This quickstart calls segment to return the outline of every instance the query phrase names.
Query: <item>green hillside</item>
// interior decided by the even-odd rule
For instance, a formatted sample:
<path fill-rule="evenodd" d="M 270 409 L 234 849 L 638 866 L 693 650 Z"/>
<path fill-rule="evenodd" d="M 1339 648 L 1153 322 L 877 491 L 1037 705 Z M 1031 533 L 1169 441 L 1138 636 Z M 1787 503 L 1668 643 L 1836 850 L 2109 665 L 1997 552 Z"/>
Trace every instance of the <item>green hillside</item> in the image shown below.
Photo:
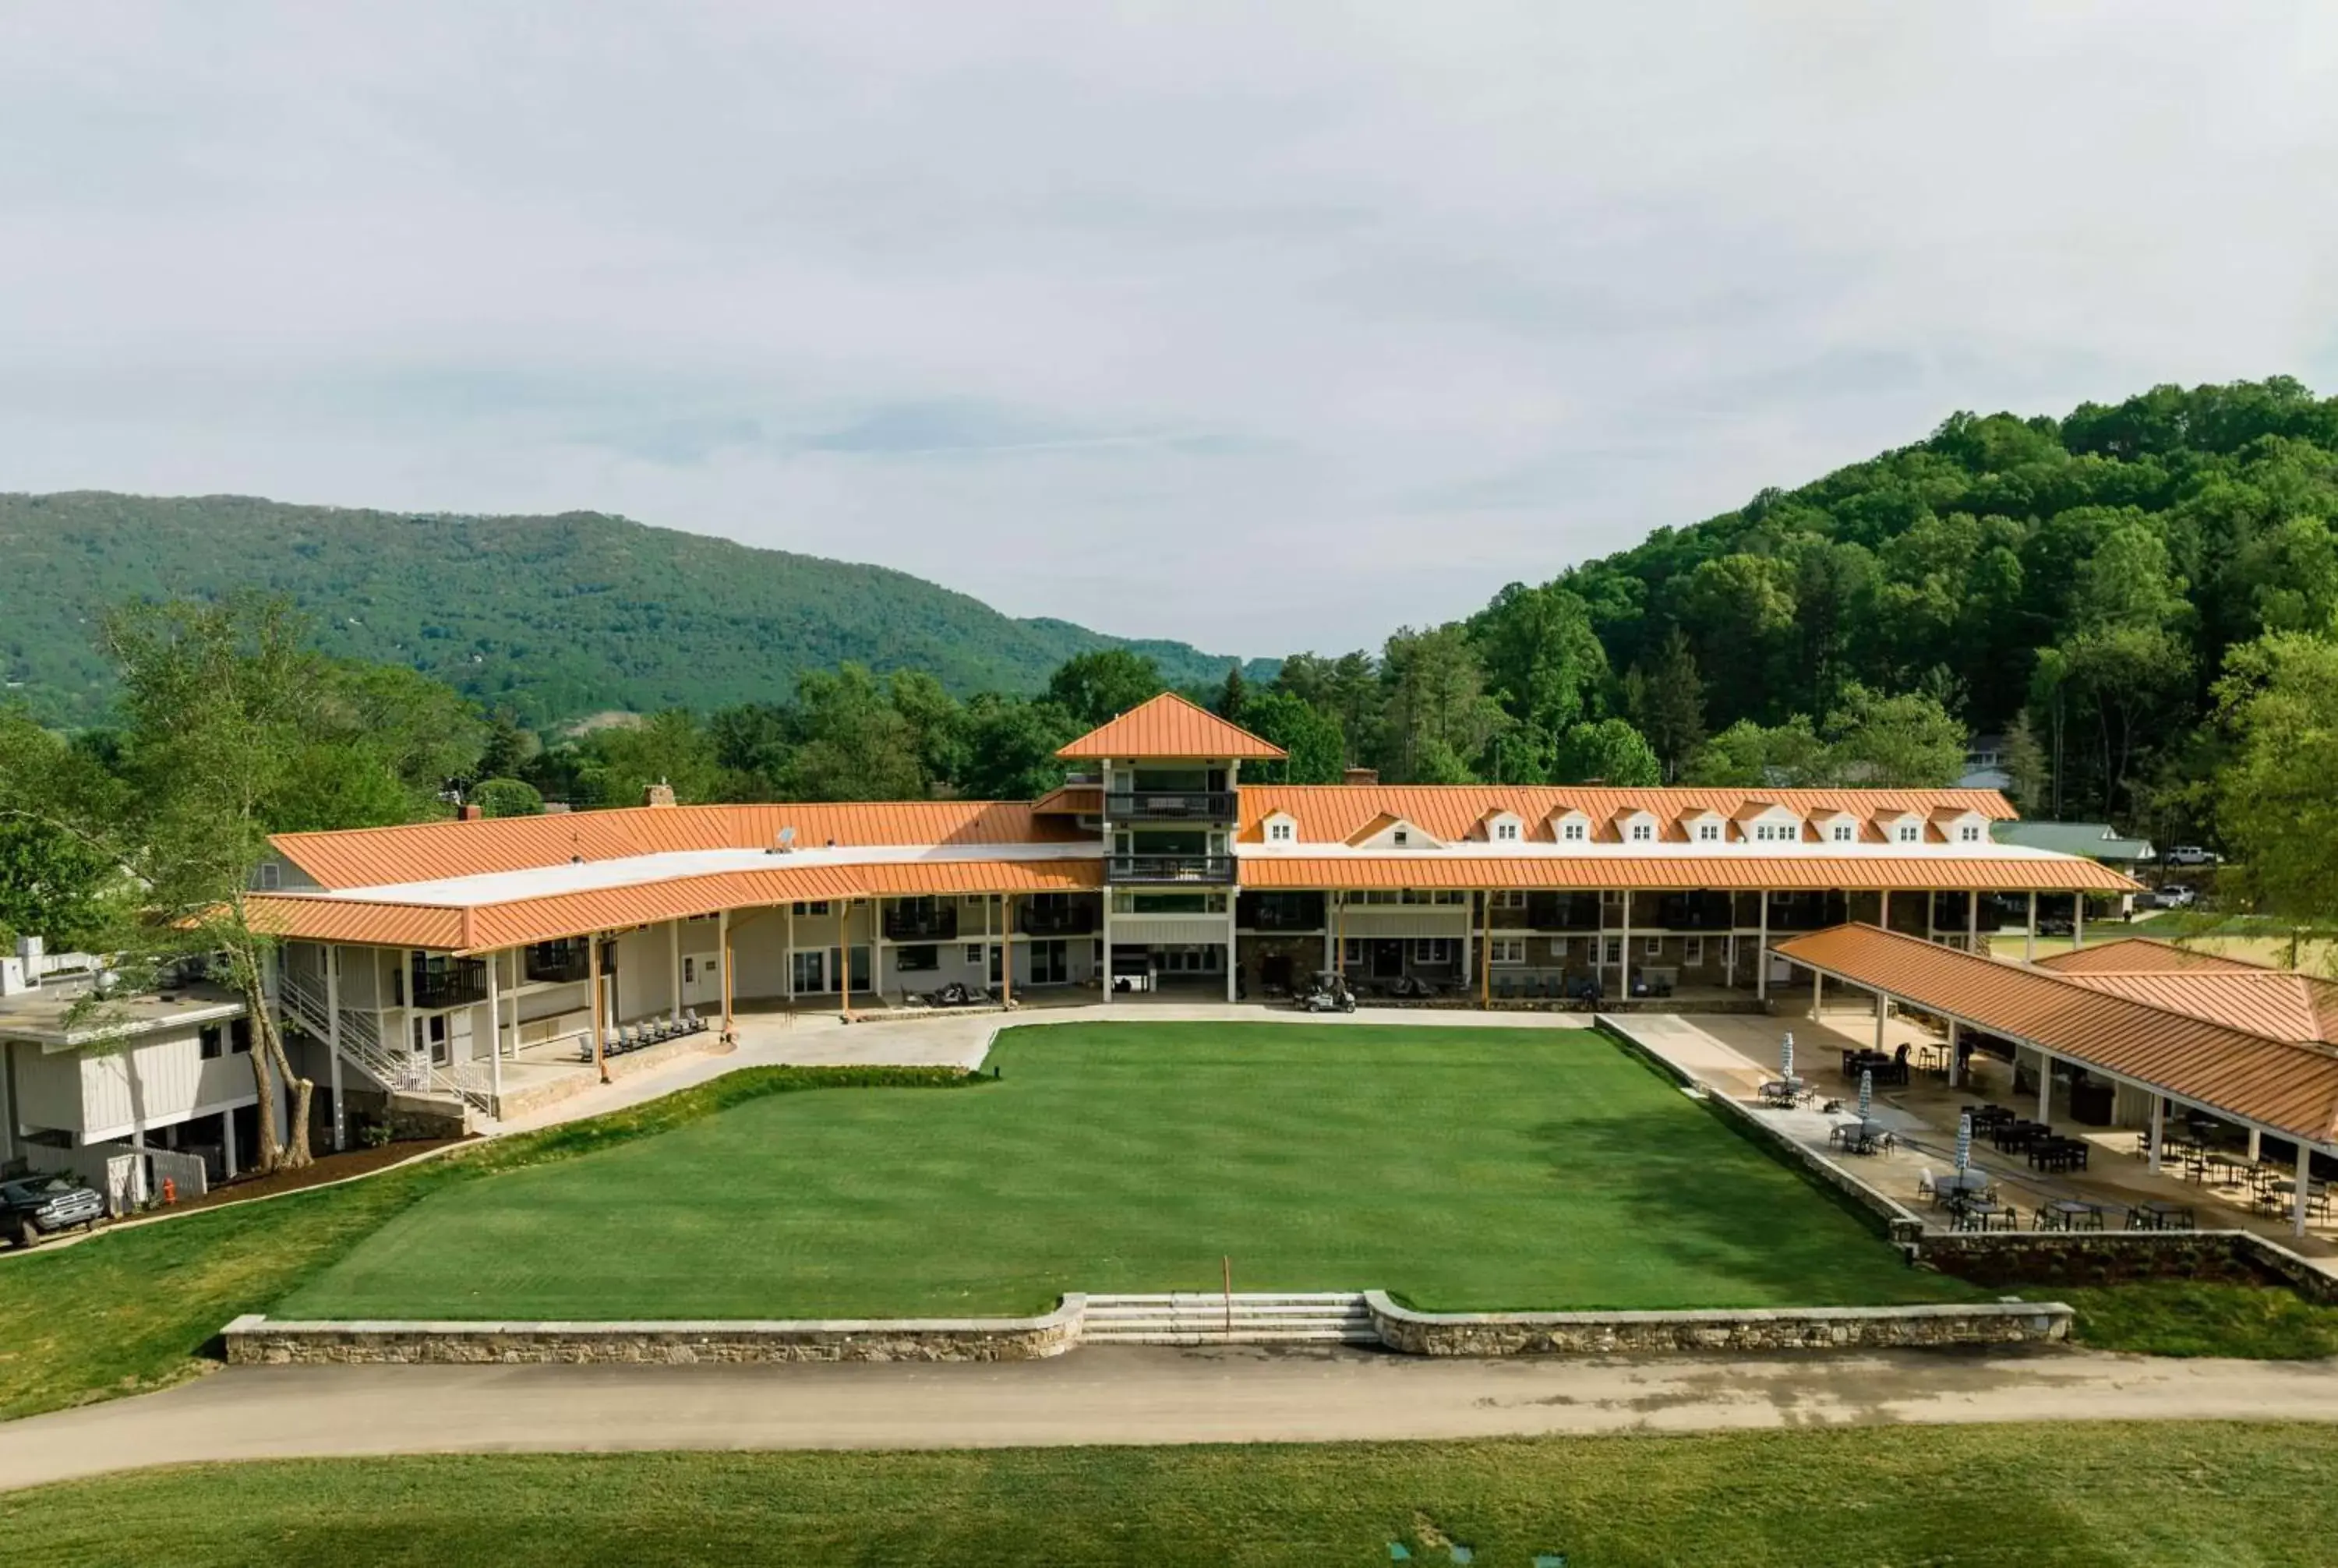
<path fill-rule="evenodd" d="M 113 681 L 92 641 L 98 616 L 127 599 L 257 586 L 288 593 L 317 622 L 317 642 L 330 653 L 410 666 L 536 724 L 609 709 L 710 708 L 786 697 L 800 672 L 855 660 L 879 671 L 908 667 L 931 671 L 954 691 L 1034 691 L 1066 657 L 1094 649 L 1133 645 L 1178 683 L 1222 680 L 1227 662 L 1183 643 L 1115 639 L 1063 621 L 1012 619 L 968 596 L 897 571 L 767 550 L 594 514 L 504 517 L 431 516 L 287 505 L 244 497 L 150 498 L 104 493 L 0 496 L 0 668 L 11 691 L 49 722 L 90 722 L 103 716 Z"/>

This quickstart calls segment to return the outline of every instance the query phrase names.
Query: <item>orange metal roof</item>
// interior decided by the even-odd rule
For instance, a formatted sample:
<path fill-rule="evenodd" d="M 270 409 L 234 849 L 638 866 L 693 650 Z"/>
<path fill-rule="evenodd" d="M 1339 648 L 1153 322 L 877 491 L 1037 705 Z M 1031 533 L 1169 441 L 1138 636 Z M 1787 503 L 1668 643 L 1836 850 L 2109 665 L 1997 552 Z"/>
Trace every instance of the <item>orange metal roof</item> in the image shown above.
<path fill-rule="evenodd" d="M 1173 692 L 1160 693 L 1058 750 L 1056 757 L 1070 760 L 1122 759 L 1282 760 L 1286 751 Z"/>
<path fill-rule="evenodd" d="M 275 848 L 322 887 L 342 889 L 403 884 L 565 864 L 575 858 L 594 861 L 677 850 L 771 848 L 784 828 L 793 828 L 795 847 L 935 845 L 1074 841 L 1083 836 L 1067 821 L 1037 816 L 1027 802 L 916 801 L 912 802 L 798 803 L 634 808 L 470 821 L 450 819 L 388 828 L 281 834 L 271 839 Z"/>
<path fill-rule="evenodd" d="M 1036 814 L 1099 815 L 1103 812 L 1103 791 L 1099 785 L 1065 785 L 1048 792 L 1033 803 L 1032 810 Z"/>
<path fill-rule="evenodd" d="M 1963 953 L 1940 945 L 1862 925 L 1847 925 L 1780 942 L 1773 951 L 1831 975 L 1958 1019 L 1989 1033 L 2030 1043 L 2073 1060 L 2290 1136 L 2329 1144 L 2338 1132 L 2338 1052 L 2267 1036 L 2095 989 L 2055 972 Z"/>
<path fill-rule="evenodd" d="M 2310 976 L 2271 970 L 2245 973 L 2213 970 L 2183 970 L 2158 974 L 2127 972 L 2064 972 L 2070 982 L 2274 1038 L 2338 1044 L 2338 985 Z"/>
<path fill-rule="evenodd" d="M 1629 887 L 1653 890 L 1834 890 L 2127 891 L 2135 886 L 2129 879 L 2092 861 L 2073 858 L 2052 860 L 1923 856 L 1784 854 L 1539 856 L 1452 855 L 1430 851 L 1362 856 L 1244 855 L 1237 863 L 1244 887 L 1301 889 L 1440 888 L 1536 889 Z"/>
<path fill-rule="evenodd" d="M 900 862 L 848 867 L 771 867 L 545 896 L 467 907 L 339 898 L 313 894 L 252 894 L 247 900 L 255 925 L 274 936 L 462 952 L 481 951 L 742 908 L 840 898 L 938 894 L 1013 893 L 1091 889 L 1102 886 L 1102 860 Z"/>
<path fill-rule="evenodd" d="M 1581 810 L 1612 842 L 1614 818 L 1626 810 L 1645 810 L 1668 826 L 1693 810 L 1705 809 L 1734 819 L 1749 806 L 1779 805 L 1806 818 L 1822 809 L 1836 809 L 1867 819 L 1895 812 L 1974 811 L 1992 819 L 2012 819 L 2017 814 L 2002 795 L 1995 790 L 1935 789 L 1769 789 L 1697 788 L 1624 789 L 1602 786 L 1402 785 L 1261 785 L 1242 787 L 1240 839 L 1261 842 L 1258 822 L 1271 810 L 1284 809 L 1299 823 L 1301 841 L 1343 842 L 1362 824 L 1381 814 L 1401 817 L 1443 840 L 1458 839 L 1489 810 L 1507 809 L 1523 818 L 1528 841 L 1553 842 L 1548 818 L 1567 808 Z"/>
<path fill-rule="evenodd" d="M 2202 971 L 2235 973 L 2264 973 L 2262 965 L 2148 937 L 2132 936 L 2078 948 L 2038 960 L 2037 965 L 2066 975 L 2091 973 Z"/>

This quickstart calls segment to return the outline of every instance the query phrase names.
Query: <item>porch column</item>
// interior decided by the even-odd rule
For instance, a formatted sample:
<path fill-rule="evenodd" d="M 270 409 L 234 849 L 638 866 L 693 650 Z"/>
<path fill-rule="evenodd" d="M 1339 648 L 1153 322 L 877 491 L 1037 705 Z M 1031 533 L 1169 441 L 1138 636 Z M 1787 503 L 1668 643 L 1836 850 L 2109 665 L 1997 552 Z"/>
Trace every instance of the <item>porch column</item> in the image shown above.
<path fill-rule="evenodd" d="M 1481 937 L 1477 956 L 1480 1010 L 1490 1010 L 1490 993 L 1491 893 L 1488 889 L 1484 896 L 1485 901 L 1481 915 Z"/>
<path fill-rule="evenodd" d="M 2037 931 L 2037 912 L 2038 894 L 2033 888 L 2028 895 L 2024 957 L 2026 963 L 2035 963 L 2035 946 Z"/>
<path fill-rule="evenodd" d="M 1936 939 L 1938 934 L 1937 915 L 1938 889 L 1926 889 L 1925 897 L 1926 937 L 1928 941 Z"/>
<path fill-rule="evenodd" d="M 882 915 L 885 903 L 881 896 L 872 897 L 872 974 L 871 977 L 872 994 L 881 1004 L 883 988 L 883 946 Z"/>
<path fill-rule="evenodd" d="M 1113 949 L 1111 923 L 1113 890 L 1108 885 L 1099 890 L 1100 916 L 1102 937 L 1102 962 L 1100 978 L 1100 995 L 1107 1005 L 1112 1000 L 1114 993 L 1112 961 Z"/>
<path fill-rule="evenodd" d="M 2295 1184 L 2293 1215 L 2293 1236 L 2303 1239 L 2306 1233 L 2308 1198 L 2311 1165 L 2311 1147 L 2301 1138 L 2296 1143 Z"/>
<path fill-rule="evenodd" d="M 2261 1130 L 2253 1127 L 2249 1131 L 2248 1138 L 2247 1157 L 2252 1163 L 2258 1161 L 2261 1157 L 2261 1145 L 2262 1134 Z"/>
<path fill-rule="evenodd" d="M 1623 890 L 1621 947 L 1622 965 L 1619 973 L 1619 995 L 1627 1002 L 1631 995 L 1629 977 L 1631 969 L 1632 951 L 1632 890 L 1627 887 Z"/>
<path fill-rule="evenodd" d="M 1880 890 L 1879 905 L 1879 926 L 1887 931 L 1891 930 L 1890 911 L 1891 906 L 1891 889 L 1885 888 Z"/>
<path fill-rule="evenodd" d="M 840 897 L 835 901 L 837 933 L 837 945 L 840 993 L 843 1020 L 849 1024 L 853 1021 L 850 995 L 851 973 L 850 960 L 849 926 L 850 897 Z"/>
<path fill-rule="evenodd" d="M 681 919 L 677 917 L 669 923 L 670 941 L 669 946 L 671 995 L 670 1017 L 679 1021 L 683 1006 L 683 999 L 680 940 Z"/>
<path fill-rule="evenodd" d="M 2073 891 L 2073 898 L 2072 950 L 2076 951 L 2083 948 L 2084 936 L 2084 895 L 2082 891 Z"/>
<path fill-rule="evenodd" d="M 1982 951 L 1979 946 L 1978 906 L 1980 894 L 1979 889 L 1970 889 L 1967 891 L 1968 903 L 1966 930 L 1967 952 L 1978 955 Z"/>
<path fill-rule="evenodd" d="M 783 924 L 783 939 L 786 949 L 783 958 L 784 981 L 783 995 L 791 1011 L 796 998 L 794 954 L 793 911 L 794 905 L 791 901 L 784 906 Z M 727 924 L 727 912 L 722 917 Z M 727 963 L 725 972 L 727 988 Z"/>
<path fill-rule="evenodd" d="M 329 1088 L 333 1101 L 331 1133 L 332 1146 L 337 1152 L 347 1147 L 347 1118 L 344 1102 L 342 1069 L 342 1033 L 339 995 L 339 946 L 321 943 L 319 948 L 326 971 Z"/>
<path fill-rule="evenodd" d="M 732 952 L 730 927 L 730 914 L 727 907 L 718 912 L 718 956 L 722 1037 L 729 1040 L 733 1034 L 732 985 Z"/>
<path fill-rule="evenodd" d="M 1343 892 L 1335 894 L 1338 902 L 1335 907 L 1333 944 L 1334 973 L 1340 978 L 1344 979 L 1344 925 L 1345 896 Z"/>
<path fill-rule="evenodd" d="M 2038 1052 L 2039 1062 L 2039 1077 L 2035 1121 L 2043 1123 L 2050 1122 L 2050 1104 L 2053 1057 L 2050 1054 L 2039 1046 Z"/>
<path fill-rule="evenodd" d="M 1733 906 L 1732 930 L 1724 938 L 1724 988 L 1734 990 L 1734 968 L 1737 946 L 1737 936 L 1734 925 L 1734 909 Z"/>
<path fill-rule="evenodd" d="M 1948 1020 L 1946 1040 L 1948 1054 L 1947 1082 L 1952 1089 L 1961 1086 L 1962 1075 L 1960 1058 L 1960 1025 L 1956 1019 Z"/>
<path fill-rule="evenodd" d="M 2155 1175 L 2161 1173 L 2165 1127 L 2166 1097 L 2156 1093 L 2153 1096 L 2149 1137 L 2148 1170 Z"/>
<path fill-rule="evenodd" d="M 591 1021 L 594 1064 L 600 1082 L 605 1083 L 611 1081 L 604 1054 L 604 1002 L 602 982 L 600 932 L 588 933 L 588 976 L 591 1002 Z"/>
<path fill-rule="evenodd" d="M 222 1155 L 224 1180 L 233 1181 L 240 1174 L 236 1131 L 233 1117 L 233 1108 L 230 1107 L 220 1113 L 222 1125 Z"/>
<path fill-rule="evenodd" d="M 1228 893 L 1226 946 L 1227 954 L 1226 976 L 1226 1001 L 1231 1004 L 1238 1000 L 1240 976 L 1238 942 L 1238 889 L 1229 887 Z"/>
<path fill-rule="evenodd" d="M 489 1030 L 491 1096 L 496 1104 L 496 1115 L 500 1118 L 502 1043 L 501 1020 L 501 954 L 491 951 L 486 956 L 487 998 Z M 339 1096 L 336 1093 L 336 1124 L 337 1135 L 340 1118 L 339 1114 Z M 335 1073 L 338 1079 L 338 1059 Z"/>
<path fill-rule="evenodd" d="M 1884 1050 L 1889 1004 L 1886 993 L 1880 989 L 1874 992 L 1873 1017 L 1874 1028 L 1874 1049 L 1881 1054 Z"/>
<path fill-rule="evenodd" d="M 1822 1012 L 1824 975 L 1814 967 L 1812 972 L 1812 999 L 1810 1014 L 1814 1024 L 1818 1021 Z"/>
<path fill-rule="evenodd" d="M 1466 911 L 1459 951 L 1460 959 L 1457 973 L 1466 988 L 1476 973 L 1476 943 L 1478 916 L 1473 903 L 1472 907 Z M 1473 892 L 1464 896 L 1474 901 L 1481 895 Z M 1487 894 L 1487 902 L 1490 905 L 1490 895 Z"/>
<path fill-rule="evenodd" d="M 1003 1005 L 1012 1005 L 1013 931 L 1013 894 L 1002 894 L 1000 904 L 1001 929 L 1001 998 Z"/>
<path fill-rule="evenodd" d="M 1757 1000 L 1766 1002 L 1767 975 L 1768 892 L 1767 888 L 1756 890 L 1759 910 L 1755 958 Z"/>

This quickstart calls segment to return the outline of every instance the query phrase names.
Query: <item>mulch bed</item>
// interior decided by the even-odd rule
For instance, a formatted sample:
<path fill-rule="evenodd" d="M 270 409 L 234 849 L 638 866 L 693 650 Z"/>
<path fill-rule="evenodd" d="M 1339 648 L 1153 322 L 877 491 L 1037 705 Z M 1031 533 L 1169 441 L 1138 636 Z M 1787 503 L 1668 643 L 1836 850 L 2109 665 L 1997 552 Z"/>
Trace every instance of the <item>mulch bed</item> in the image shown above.
<path fill-rule="evenodd" d="M 312 1187 L 368 1173 L 434 1150 L 477 1139 L 469 1137 L 394 1142 L 378 1148 L 354 1149 L 336 1153 L 319 1154 L 307 1167 L 281 1171 L 266 1177 L 245 1177 L 214 1188 L 202 1197 L 184 1200 L 166 1210 L 159 1208 L 152 1212 L 181 1212 Z"/>

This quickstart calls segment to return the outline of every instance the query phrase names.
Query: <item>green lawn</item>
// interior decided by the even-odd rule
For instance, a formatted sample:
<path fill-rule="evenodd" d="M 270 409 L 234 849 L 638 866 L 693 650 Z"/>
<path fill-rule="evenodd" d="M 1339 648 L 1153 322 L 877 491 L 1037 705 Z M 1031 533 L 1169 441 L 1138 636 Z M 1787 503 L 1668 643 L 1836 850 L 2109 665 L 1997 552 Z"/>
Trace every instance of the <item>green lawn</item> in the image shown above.
<path fill-rule="evenodd" d="M 1723 1568 L 2301 1568 L 2328 1563 L 2338 1534 L 2338 1426 L 2201 1424 L 1842 1428 L 1835 1430 L 1401 1445 L 1017 1450 L 917 1454 L 695 1454 L 383 1458 L 204 1467 L 147 1473 L 0 1496 L 0 1535 L 19 1563 L 420 1568 L 787 1563 L 1026 1568 L 1387 1565 L 1396 1541 L 1420 1564 L 1446 1564 L 1449 1542 L 1471 1547 L 1479 1568 L 1527 1568 L 1537 1553 L 1567 1553 L 1570 1568 L 1685 1564 Z"/>
<path fill-rule="evenodd" d="M 291 1293 L 276 1315 L 295 1318 L 705 1318 L 1026 1313 L 1045 1308 L 1062 1292 L 1215 1289 L 1227 1255 L 1239 1289 L 1387 1288 L 1421 1308 L 1457 1309 L 1797 1305 L 1951 1298 L 1970 1293 L 1952 1280 L 1911 1270 L 1865 1225 L 1599 1034 L 1554 1030 L 1116 1023 L 1017 1028 L 999 1040 L 1003 1081 L 947 1094 L 865 1088 L 756 1099 L 659 1136 L 574 1161 L 432 1191 Z"/>

